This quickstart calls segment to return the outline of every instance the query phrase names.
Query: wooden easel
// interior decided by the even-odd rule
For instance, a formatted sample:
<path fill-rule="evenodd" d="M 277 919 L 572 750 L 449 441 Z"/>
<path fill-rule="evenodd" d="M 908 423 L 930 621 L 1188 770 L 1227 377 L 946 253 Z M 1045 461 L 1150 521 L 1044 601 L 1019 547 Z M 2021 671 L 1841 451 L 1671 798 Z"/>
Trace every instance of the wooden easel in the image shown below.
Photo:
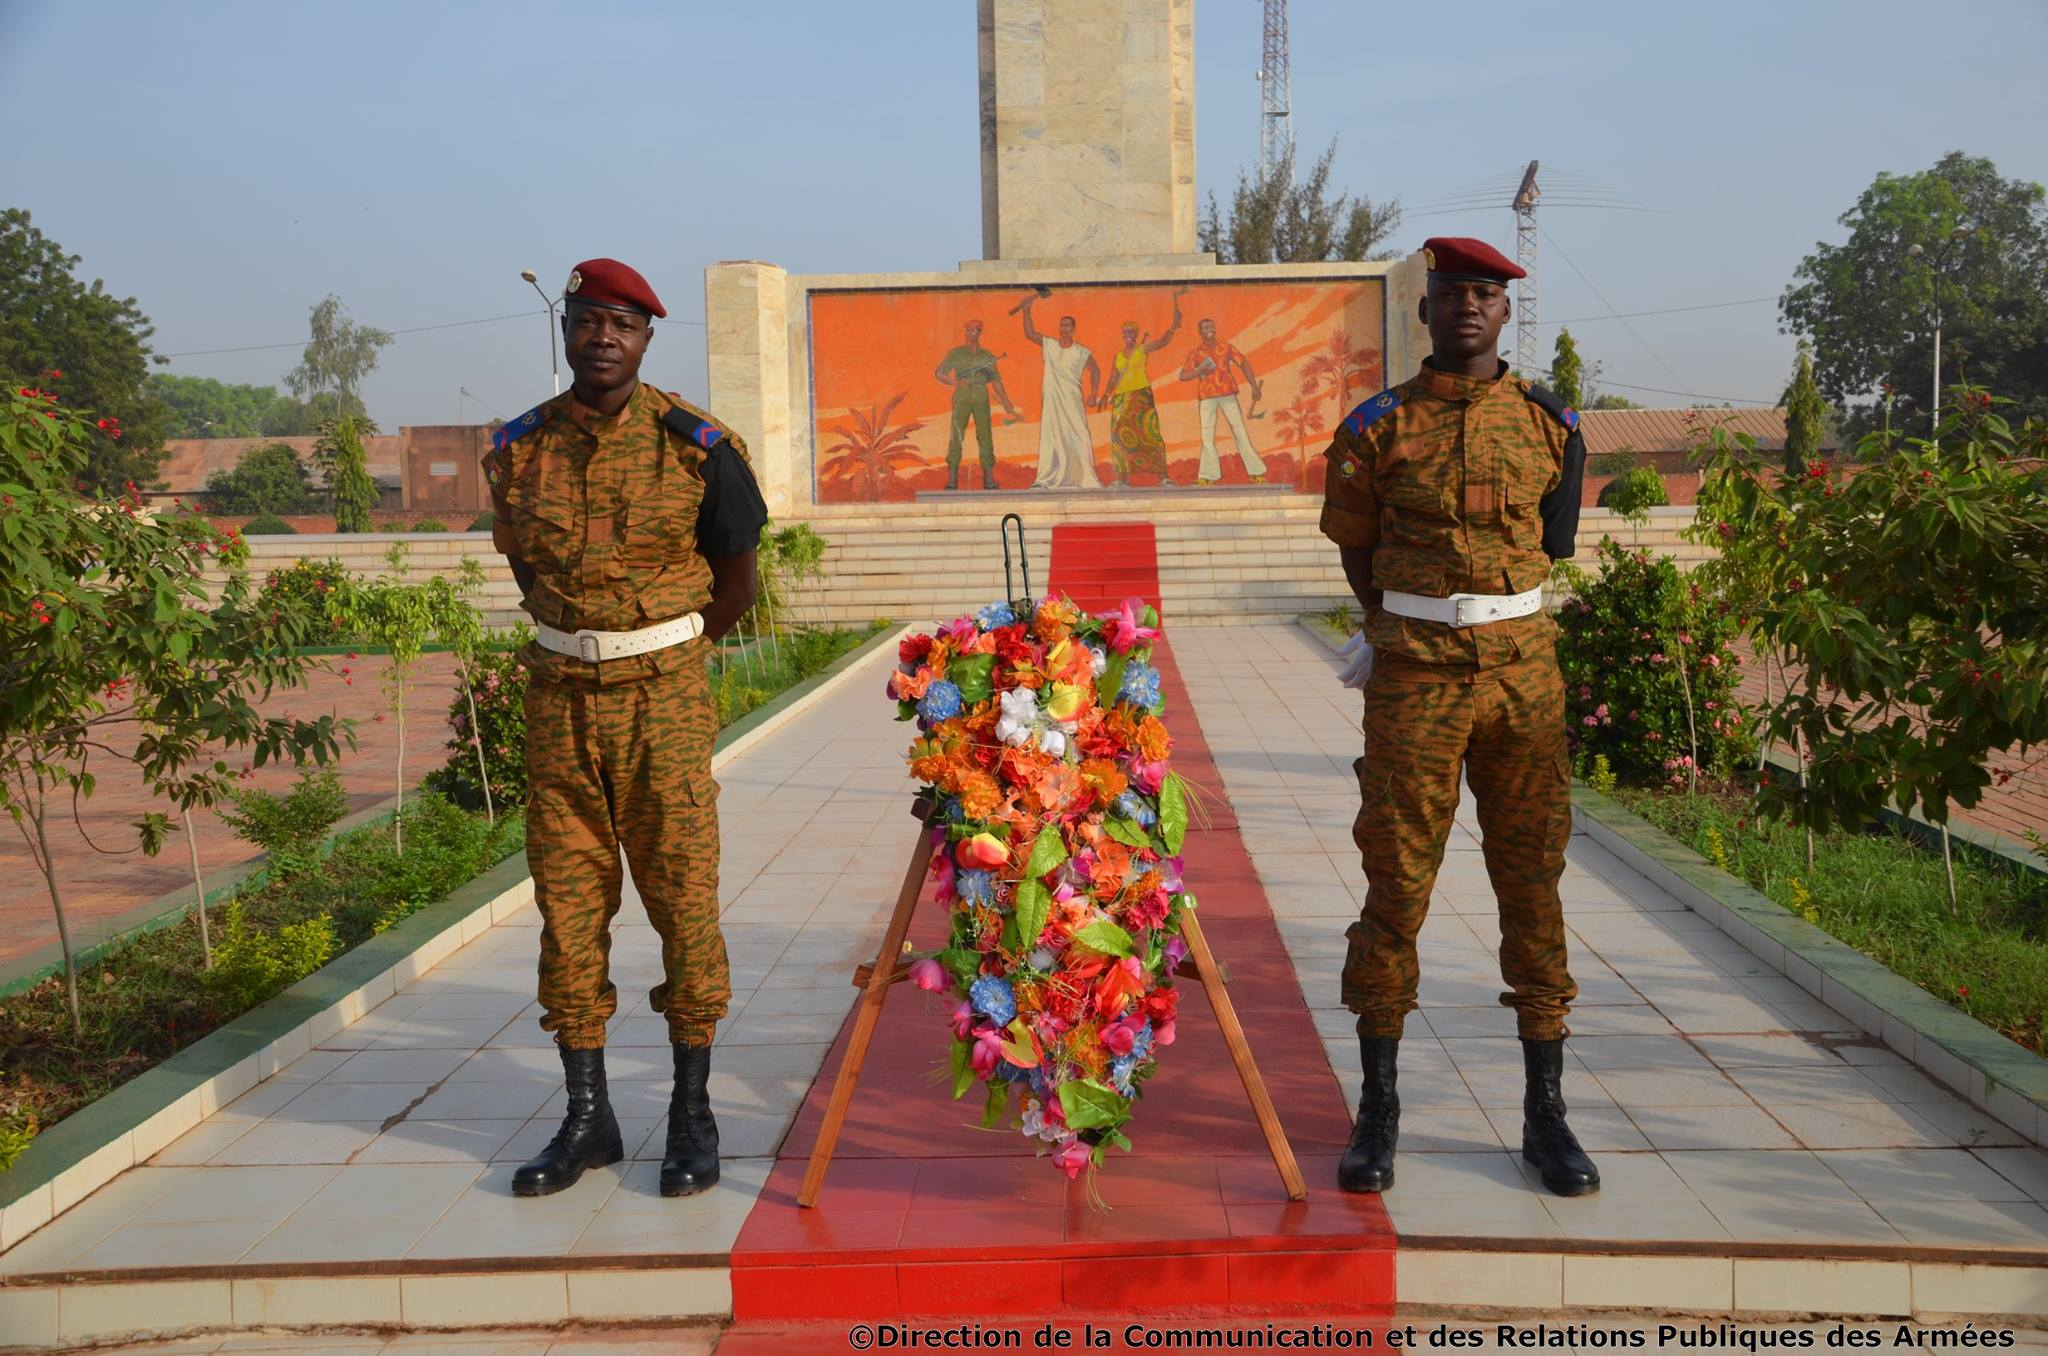
<path fill-rule="evenodd" d="M 913 801 L 912 809 L 920 824 L 917 841 L 875 963 L 856 968 L 852 982 L 863 990 L 846 1056 L 838 1072 L 819 1135 L 810 1155 L 798 1195 L 798 1205 L 812 1208 L 817 1202 L 889 989 L 908 976 L 909 966 L 900 960 L 910 923 L 934 849 L 931 820 L 937 802 L 926 792 Z M 1176 977 L 1197 977 L 1203 985 L 1252 1108 L 1290 1200 L 1301 1201 L 1308 1195 L 1298 1166 L 1226 989 L 1228 980 L 1207 943 L 1193 911 L 1182 914 L 1182 934 L 1190 953 L 1176 970 Z"/>

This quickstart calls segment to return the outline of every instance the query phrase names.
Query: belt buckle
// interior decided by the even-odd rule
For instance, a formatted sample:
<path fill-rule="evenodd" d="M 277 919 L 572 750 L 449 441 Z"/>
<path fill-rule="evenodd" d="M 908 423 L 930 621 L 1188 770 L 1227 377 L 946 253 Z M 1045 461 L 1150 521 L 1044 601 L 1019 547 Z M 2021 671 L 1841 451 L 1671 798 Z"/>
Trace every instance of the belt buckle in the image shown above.
<path fill-rule="evenodd" d="M 1452 603 L 1454 612 L 1452 624 L 1455 628 L 1463 629 L 1478 624 L 1478 620 L 1467 617 L 1467 604 L 1477 602 L 1477 596 L 1463 593 L 1450 595 L 1449 599 Z"/>
<path fill-rule="evenodd" d="M 575 633 L 574 638 L 577 643 L 578 657 L 586 663 L 599 663 L 601 658 L 599 638 L 597 634 L 586 628 Z"/>

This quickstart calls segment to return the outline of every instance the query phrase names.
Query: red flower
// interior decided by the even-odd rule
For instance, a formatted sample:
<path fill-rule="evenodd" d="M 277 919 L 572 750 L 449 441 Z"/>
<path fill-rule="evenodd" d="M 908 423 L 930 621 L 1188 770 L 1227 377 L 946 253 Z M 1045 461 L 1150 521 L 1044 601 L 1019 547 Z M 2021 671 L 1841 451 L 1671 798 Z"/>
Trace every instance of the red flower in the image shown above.
<path fill-rule="evenodd" d="M 928 634 L 906 637 L 899 644 L 899 661 L 906 664 L 919 664 L 929 655 L 935 639 Z"/>
<path fill-rule="evenodd" d="M 1954 991 L 1959 999 L 1967 999 L 1969 992 L 1968 986 L 1964 985 L 1958 985 Z"/>

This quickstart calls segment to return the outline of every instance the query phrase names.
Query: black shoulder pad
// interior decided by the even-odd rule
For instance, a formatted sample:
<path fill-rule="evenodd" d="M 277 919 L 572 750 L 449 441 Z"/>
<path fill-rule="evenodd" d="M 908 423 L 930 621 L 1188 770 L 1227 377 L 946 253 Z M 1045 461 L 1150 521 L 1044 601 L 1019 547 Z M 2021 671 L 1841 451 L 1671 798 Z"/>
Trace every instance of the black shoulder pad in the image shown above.
<path fill-rule="evenodd" d="M 1563 402 L 1561 398 L 1543 386 L 1531 383 L 1527 389 L 1525 398 L 1537 404 L 1571 432 L 1577 432 L 1581 420 L 1578 412 Z"/>
<path fill-rule="evenodd" d="M 761 529 L 768 521 L 767 507 L 748 464 L 719 425 L 674 406 L 662 415 L 662 422 L 672 432 L 705 451 L 700 471 L 706 488 L 698 510 L 697 539 L 699 553 L 708 558 L 736 557 L 758 549 Z"/>

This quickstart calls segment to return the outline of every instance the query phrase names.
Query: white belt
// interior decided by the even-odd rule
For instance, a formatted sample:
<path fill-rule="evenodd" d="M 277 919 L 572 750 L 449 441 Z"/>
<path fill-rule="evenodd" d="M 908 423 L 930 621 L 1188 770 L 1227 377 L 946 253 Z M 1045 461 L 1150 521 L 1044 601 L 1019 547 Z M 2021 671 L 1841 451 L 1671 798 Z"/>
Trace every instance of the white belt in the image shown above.
<path fill-rule="evenodd" d="M 694 612 L 633 631 L 609 632 L 584 629 L 571 633 L 537 623 L 537 641 L 545 649 L 592 663 L 653 652 L 695 639 L 703 633 L 703 621 L 699 613 Z"/>
<path fill-rule="evenodd" d="M 1504 596 L 1461 593 L 1439 598 L 1388 590 L 1383 593 L 1382 607 L 1396 615 L 1413 619 L 1433 621 L 1459 628 L 1468 627 L 1530 615 L 1543 608 L 1543 587 L 1540 585 L 1522 593 Z"/>

